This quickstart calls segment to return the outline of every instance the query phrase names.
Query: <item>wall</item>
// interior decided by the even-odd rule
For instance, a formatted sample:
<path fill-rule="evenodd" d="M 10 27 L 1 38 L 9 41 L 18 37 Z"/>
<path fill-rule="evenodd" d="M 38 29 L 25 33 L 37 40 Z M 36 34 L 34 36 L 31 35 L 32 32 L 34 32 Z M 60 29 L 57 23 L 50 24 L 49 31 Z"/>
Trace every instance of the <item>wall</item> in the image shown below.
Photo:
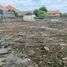
<path fill-rule="evenodd" d="M 34 17 L 36 16 L 33 15 L 24 15 L 23 18 L 24 21 L 35 21 Z"/>
<path fill-rule="evenodd" d="M 27 16 L 19 17 L 10 17 L 12 16 L 8 17 L 7 16 L 5 17 L 0 17 L 0 22 L 18 22 L 27 21 L 31 22 L 30 21 L 32 22 L 37 20 L 34 19 L 34 16 L 33 16 L 25 15 Z M 54 22 L 52 23 L 59 22 L 57 21 L 64 23 L 62 22 L 67 21 L 67 17 L 63 17 L 56 16 L 52 17 L 45 17 L 44 20 L 41 21 L 46 22 L 52 22 L 50 23 Z"/>
<path fill-rule="evenodd" d="M 0 23 L 6 22 L 4 23 L 10 22 L 8 23 L 17 22 L 22 22 L 23 21 L 23 17 L 0 17 Z"/>

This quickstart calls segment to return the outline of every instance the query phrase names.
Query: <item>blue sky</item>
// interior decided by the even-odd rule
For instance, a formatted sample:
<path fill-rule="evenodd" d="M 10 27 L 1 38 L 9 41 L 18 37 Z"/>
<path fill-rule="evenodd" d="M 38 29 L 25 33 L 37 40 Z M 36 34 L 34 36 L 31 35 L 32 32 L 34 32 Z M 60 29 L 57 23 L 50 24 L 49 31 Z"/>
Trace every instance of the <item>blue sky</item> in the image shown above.
<path fill-rule="evenodd" d="M 67 12 L 67 0 L 0 0 L 0 5 L 5 5 L 3 6 L 7 5 L 11 5 L 15 7 L 20 10 L 24 10 L 22 11 L 26 10 L 24 11 L 29 10 L 33 10 L 42 6 L 44 6 L 49 10 L 58 10 L 62 12 Z"/>

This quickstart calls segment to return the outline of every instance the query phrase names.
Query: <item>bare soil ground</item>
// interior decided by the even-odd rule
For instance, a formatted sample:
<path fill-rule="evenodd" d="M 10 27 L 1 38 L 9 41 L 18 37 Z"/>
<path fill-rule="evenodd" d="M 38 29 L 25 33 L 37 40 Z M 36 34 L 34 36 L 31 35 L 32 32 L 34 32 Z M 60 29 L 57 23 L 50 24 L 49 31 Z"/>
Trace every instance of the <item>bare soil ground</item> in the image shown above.
<path fill-rule="evenodd" d="M 42 21 L 42 23 L 40 22 L 26 22 L 18 23 L 20 22 L 16 23 L 0 23 L 0 44 L 4 44 L 2 45 L 8 44 L 13 45 L 12 49 L 13 48 L 16 52 L 17 50 L 18 49 L 19 51 L 20 49 L 23 53 L 24 53 L 25 52 L 25 53 L 29 54 L 31 50 L 35 51 L 35 50 L 31 48 L 32 49 L 27 50 L 25 49 L 27 48 L 22 47 L 25 45 L 26 46 L 36 46 L 41 45 L 41 44 L 46 46 L 52 50 L 52 47 L 50 46 L 54 45 L 59 44 L 63 47 L 64 45 L 65 49 L 64 47 L 65 51 L 64 56 L 65 58 L 67 55 L 66 51 L 67 45 L 67 23 L 66 22 L 64 23 L 56 23 L 58 22 L 55 23 Z M 37 57 L 39 54 L 40 53 L 36 53 Z M 23 52 L 23 48 L 24 49 L 26 50 L 24 52 Z M 17 49 L 15 48 L 14 45 L 15 47 L 16 45 Z"/>

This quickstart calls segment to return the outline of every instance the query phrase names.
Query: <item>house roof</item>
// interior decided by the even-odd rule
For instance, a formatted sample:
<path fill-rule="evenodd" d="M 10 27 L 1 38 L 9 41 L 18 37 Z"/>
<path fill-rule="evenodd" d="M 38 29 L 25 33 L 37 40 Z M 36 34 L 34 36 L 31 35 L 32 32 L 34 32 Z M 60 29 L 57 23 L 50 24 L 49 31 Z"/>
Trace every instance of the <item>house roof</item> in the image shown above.
<path fill-rule="evenodd" d="M 60 14 L 60 12 L 58 11 L 48 11 L 48 13 L 53 14 Z"/>
<path fill-rule="evenodd" d="M 16 8 L 12 6 L 9 5 L 5 7 L 7 10 L 16 10 Z"/>
<path fill-rule="evenodd" d="M 23 15 L 32 15 L 33 13 L 33 11 L 22 11 Z"/>
<path fill-rule="evenodd" d="M 4 6 L 0 6 L 0 9 L 4 9 L 5 7 Z"/>
<path fill-rule="evenodd" d="M 33 13 L 32 12 L 28 12 L 28 13 L 25 14 L 27 15 L 32 15 Z"/>

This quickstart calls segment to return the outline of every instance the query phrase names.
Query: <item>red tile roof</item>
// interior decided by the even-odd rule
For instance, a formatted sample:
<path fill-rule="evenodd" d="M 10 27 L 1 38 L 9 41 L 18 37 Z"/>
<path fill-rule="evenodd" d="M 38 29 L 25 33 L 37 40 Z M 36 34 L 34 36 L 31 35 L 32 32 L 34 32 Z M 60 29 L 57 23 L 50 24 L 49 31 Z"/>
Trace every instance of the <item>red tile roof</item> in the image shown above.
<path fill-rule="evenodd" d="M 16 10 L 16 8 L 12 6 L 9 5 L 5 7 L 7 10 Z"/>
<path fill-rule="evenodd" d="M 8 5 L 9 6 L 0 6 L 0 9 L 4 9 L 11 10 L 15 10 L 17 9 L 12 6 Z"/>
<path fill-rule="evenodd" d="M 4 6 L 0 6 L 0 9 L 6 8 Z"/>
<path fill-rule="evenodd" d="M 58 11 L 48 11 L 48 13 L 53 14 L 60 14 L 60 12 Z"/>

